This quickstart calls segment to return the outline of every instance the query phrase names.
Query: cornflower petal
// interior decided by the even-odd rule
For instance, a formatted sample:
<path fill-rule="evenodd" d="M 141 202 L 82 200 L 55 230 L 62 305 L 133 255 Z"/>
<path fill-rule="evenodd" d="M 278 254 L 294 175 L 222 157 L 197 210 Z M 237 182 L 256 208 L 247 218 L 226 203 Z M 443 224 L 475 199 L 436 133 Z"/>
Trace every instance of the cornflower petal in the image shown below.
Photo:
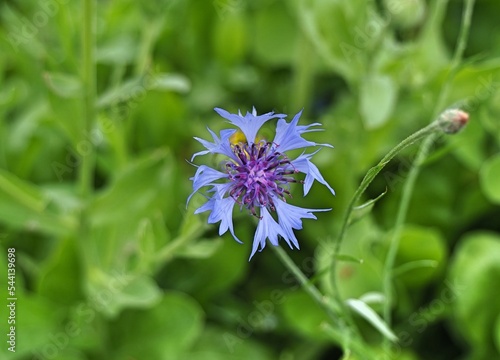
<path fill-rule="evenodd" d="M 284 238 L 287 242 L 289 246 L 293 249 L 292 244 L 298 249 L 300 249 L 297 239 L 293 231 L 293 229 L 299 230 L 302 229 L 302 218 L 317 219 L 315 215 L 311 212 L 324 211 L 329 211 L 332 209 L 313 209 L 303 208 L 292 205 L 280 200 L 275 201 L 275 205 L 278 216 L 278 221 L 280 226 L 284 231 L 286 235 Z"/>
<path fill-rule="evenodd" d="M 277 145 L 280 152 L 285 152 L 291 150 L 312 146 L 322 146 L 333 147 L 328 144 L 318 144 L 314 142 L 306 140 L 300 136 L 301 134 L 309 132 L 322 131 L 322 129 L 310 129 L 311 127 L 320 125 L 322 124 L 316 123 L 302 126 L 298 126 L 297 124 L 302 113 L 302 110 L 296 114 L 290 123 L 288 123 L 283 119 L 278 120 L 275 139 L 272 141 Z"/>
<path fill-rule="evenodd" d="M 220 221 L 219 232 L 219 236 L 221 236 L 229 230 L 233 237 L 237 242 L 242 243 L 242 241 L 235 235 L 233 225 L 232 215 L 235 202 L 231 197 L 222 198 L 222 197 L 226 191 L 225 188 L 227 188 L 226 184 L 216 184 L 210 192 L 215 192 L 216 194 L 203 205 L 195 211 L 195 214 L 201 213 L 207 211 L 211 211 L 211 212 L 208 218 L 208 223 L 216 223 Z"/>
<path fill-rule="evenodd" d="M 212 136 L 214 141 L 213 143 L 209 141 L 197 137 L 193 137 L 202 144 L 207 150 L 201 151 L 196 153 L 192 156 L 191 161 L 193 161 L 196 156 L 203 155 L 210 153 L 214 154 L 216 153 L 225 155 L 231 158 L 236 157 L 231 148 L 229 140 L 232 135 L 237 131 L 233 129 L 228 129 L 220 131 L 220 138 L 211 130 L 208 127 L 207 129 Z"/>
<path fill-rule="evenodd" d="M 266 239 L 268 238 L 273 246 L 278 246 L 278 235 L 280 235 L 286 239 L 286 234 L 281 227 L 273 218 L 269 212 L 266 207 L 261 207 L 260 218 L 254 237 L 252 251 L 249 260 L 251 259 L 257 250 L 262 251 L 266 244 Z"/>
<path fill-rule="evenodd" d="M 229 177 L 229 175 L 218 171 L 209 167 L 205 165 L 200 165 L 197 170 L 194 177 L 190 178 L 193 182 L 193 191 L 187 199 L 188 204 L 192 196 L 204 186 L 213 185 L 213 182 L 220 179 Z"/>
<path fill-rule="evenodd" d="M 333 195 L 335 195 L 335 191 L 333 189 L 323 177 L 320 172 L 318 168 L 310 160 L 310 158 L 319 151 L 319 150 L 311 154 L 302 154 L 296 159 L 291 162 L 294 167 L 301 172 L 306 174 L 304 185 L 304 196 L 307 195 L 314 181 L 315 180 L 324 185 L 330 190 Z"/>
<path fill-rule="evenodd" d="M 251 113 L 247 113 L 244 117 L 241 113 L 237 114 L 232 114 L 224 110 L 219 108 L 215 108 L 215 111 L 221 116 L 228 120 L 232 124 L 238 127 L 242 131 L 246 138 L 249 143 L 254 143 L 257 133 L 264 123 L 272 119 L 277 118 L 282 118 L 287 116 L 283 114 L 274 114 L 274 112 L 270 112 L 265 114 L 259 115 L 256 114 L 255 107 Z"/>

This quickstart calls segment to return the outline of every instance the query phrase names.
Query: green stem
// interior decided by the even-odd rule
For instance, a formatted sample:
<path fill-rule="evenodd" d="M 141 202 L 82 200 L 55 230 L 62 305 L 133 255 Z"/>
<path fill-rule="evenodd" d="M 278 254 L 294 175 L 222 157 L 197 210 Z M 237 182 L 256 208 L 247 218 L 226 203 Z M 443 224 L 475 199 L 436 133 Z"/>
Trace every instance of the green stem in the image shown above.
<path fill-rule="evenodd" d="M 399 242 L 402 229 L 404 223 L 411 198 L 413 188 L 419 172 L 420 166 L 427 156 L 429 152 L 430 148 L 437 136 L 437 134 L 432 134 L 423 141 L 416 158 L 409 172 L 407 180 L 404 186 L 401 200 L 399 206 L 393 231 L 390 242 L 389 247 L 384 266 L 383 287 L 386 298 L 384 305 L 383 313 L 384 319 L 389 326 L 391 322 L 392 292 L 391 286 L 393 275 L 393 269 L 397 252 L 399 246 Z"/>
<path fill-rule="evenodd" d="M 300 284 L 304 289 L 325 311 L 331 319 L 335 322 L 337 322 L 339 318 L 334 312 L 331 305 L 326 302 L 326 297 L 311 283 L 307 277 L 293 261 L 288 255 L 281 247 L 277 246 L 273 246 L 271 247 L 277 255 L 280 260 L 289 271 L 296 277 Z M 338 312 L 338 309 L 335 309 L 335 312 Z"/>
<path fill-rule="evenodd" d="M 83 105 L 83 123 L 81 129 L 81 138 L 77 144 L 85 148 L 86 153 L 80 154 L 81 158 L 81 164 L 78 176 L 78 188 L 79 194 L 84 204 L 80 214 L 80 219 L 78 237 L 78 244 L 84 269 L 88 272 L 88 240 L 90 236 L 90 230 L 88 208 L 88 204 L 92 195 L 94 164 L 94 153 L 93 144 L 88 139 L 96 117 L 95 101 L 96 95 L 95 65 L 94 50 L 95 43 L 94 34 L 95 4 L 95 0 L 84 0 L 83 5 L 83 16 L 82 53 L 83 61 L 82 65 Z"/>
<path fill-rule="evenodd" d="M 433 133 L 441 131 L 440 124 L 436 121 L 411 135 L 397 145 L 387 154 L 384 157 L 377 165 L 369 169 L 353 196 L 345 212 L 342 223 L 341 229 L 334 248 L 333 257 L 335 259 L 339 255 L 341 247 L 349 222 L 350 217 L 356 204 L 359 200 L 361 196 L 381 170 L 400 152 L 409 146 Z M 335 277 L 337 261 L 334 261 L 332 265 L 332 275 Z M 333 284 L 335 292 L 338 296 L 338 291 L 337 282 L 333 280 Z M 340 298 L 337 299 L 342 302 Z"/>
<path fill-rule="evenodd" d="M 95 101 L 96 97 L 95 48 L 94 28 L 95 10 L 95 0 L 84 0 L 83 7 L 83 22 L 82 51 L 83 49 L 82 79 L 84 92 L 83 97 L 83 123 L 80 144 L 85 144 L 86 153 L 81 155 L 82 157 L 79 175 L 79 191 L 84 201 L 88 200 L 93 184 L 94 153 L 93 144 L 88 139 L 95 121 L 96 115 Z"/>
<path fill-rule="evenodd" d="M 332 337 L 335 341 L 342 345 L 344 352 L 350 352 L 351 350 L 366 359 L 372 359 L 370 353 L 366 348 L 356 327 L 348 328 L 343 319 L 339 316 L 340 314 L 338 305 L 329 301 L 328 298 L 319 291 L 282 248 L 278 246 L 271 246 L 271 248 L 276 254 L 285 267 L 296 277 L 302 287 L 321 308 L 323 309 L 330 319 L 338 328 L 334 328 L 328 324 L 325 329 Z"/>
<path fill-rule="evenodd" d="M 172 259 L 175 255 L 176 251 L 183 247 L 187 244 L 200 236 L 207 228 L 206 224 L 199 223 L 187 233 L 183 235 L 176 238 L 172 241 L 159 250 L 155 258 L 156 264 L 162 264 Z"/>
<path fill-rule="evenodd" d="M 376 355 L 367 347 L 361 342 L 354 342 L 354 341 L 349 344 L 349 347 L 344 344 L 345 340 L 345 336 L 344 334 L 327 323 L 323 323 L 321 326 L 322 330 L 339 344 L 343 344 L 343 348 L 345 349 L 350 347 L 353 350 L 344 350 L 344 354 L 342 360 L 352 359 L 352 352 L 358 354 L 360 359 L 368 360 L 375 359 Z"/>
<path fill-rule="evenodd" d="M 398 210 L 386 260 L 384 266 L 384 278 L 383 285 L 386 298 L 383 312 L 386 323 L 391 326 L 391 309 L 393 301 L 392 291 L 391 287 L 392 283 L 394 265 L 399 245 L 401 232 L 404 224 L 415 185 L 420 171 L 421 165 L 427 157 L 431 147 L 436 139 L 437 134 L 433 134 L 424 140 L 419 149 L 415 160 L 410 169 L 407 180 L 403 186 L 402 195 Z M 446 80 L 440 92 L 434 111 L 434 119 L 441 113 L 444 102 L 448 95 L 452 80 L 458 71 L 461 60 L 466 46 L 468 35 L 470 29 L 474 0 L 467 0 L 463 14 L 462 25 L 454 55 L 451 63 L 451 67 Z M 387 340 L 384 346 L 388 346 Z"/>
<path fill-rule="evenodd" d="M 388 163 L 400 152 L 414 143 L 431 134 L 441 131 L 440 125 L 437 121 L 416 132 L 408 137 L 396 146 L 375 166 L 369 169 L 353 196 L 345 212 L 339 235 L 334 246 L 332 266 L 330 274 L 332 278 L 333 295 L 336 302 L 341 308 L 341 312 L 345 317 L 347 321 L 351 324 L 353 331 L 358 331 L 356 326 L 350 314 L 349 310 L 341 297 L 336 276 L 337 270 L 337 258 L 340 252 L 341 246 L 346 233 L 350 218 L 355 206 L 364 192 L 373 180 L 384 167 Z"/>

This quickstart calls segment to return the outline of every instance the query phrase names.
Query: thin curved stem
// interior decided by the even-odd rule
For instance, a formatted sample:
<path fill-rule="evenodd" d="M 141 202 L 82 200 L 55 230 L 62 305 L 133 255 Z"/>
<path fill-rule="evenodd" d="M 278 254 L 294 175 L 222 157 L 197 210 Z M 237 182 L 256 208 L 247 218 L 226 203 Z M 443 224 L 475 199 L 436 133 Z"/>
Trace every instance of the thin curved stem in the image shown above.
<path fill-rule="evenodd" d="M 408 211 L 409 205 L 420 169 L 421 164 L 425 161 L 432 145 L 436 139 L 435 133 L 424 140 L 419 149 L 415 160 L 410 169 L 407 180 L 403 186 L 402 196 L 400 201 L 388 252 L 384 266 L 384 278 L 383 285 L 386 298 L 384 305 L 384 319 L 390 327 L 391 322 L 391 310 L 393 299 L 391 285 L 392 285 L 393 271 L 395 260 L 399 246 L 400 236 Z M 461 60 L 465 49 L 470 28 L 473 9 L 474 4 L 474 0 L 467 0 L 463 13 L 461 30 L 453 58 L 451 64 L 451 69 L 439 95 L 434 111 L 435 118 L 442 110 L 444 102 L 448 95 L 452 80 L 458 71 Z"/>
<path fill-rule="evenodd" d="M 331 326 L 327 326 L 325 329 L 333 338 L 343 346 L 345 352 L 353 351 L 361 356 L 365 359 L 371 359 L 372 355 L 364 344 L 360 335 L 355 327 L 349 328 L 346 324 L 343 319 L 347 313 L 340 313 L 337 304 L 329 302 L 327 297 L 320 292 L 310 281 L 307 277 L 280 246 L 273 246 L 271 247 L 285 267 L 296 277 L 302 287 L 311 297 L 325 312 L 331 321 Z M 332 327 L 334 324 L 337 328 Z"/>
<path fill-rule="evenodd" d="M 343 303 L 339 293 L 337 281 L 335 280 L 337 265 L 335 258 L 339 255 L 341 247 L 349 222 L 349 220 L 356 204 L 359 200 L 361 196 L 376 176 L 397 154 L 409 146 L 433 133 L 440 132 L 441 128 L 438 122 L 436 121 L 414 133 L 397 145 L 375 166 L 370 169 L 355 192 L 348 206 L 344 215 L 340 232 L 335 244 L 333 255 L 334 260 L 332 264 L 331 275 L 334 279 L 332 283 L 334 290 L 334 295 L 337 301 L 341 304 Z"/>
<path fill-rule="evenodd" d="M 407 180 L 404 187 L 396 218 L 395 224 L 391 238 L 389 247 L 384 266 L 383 288 L 385 296 L 385 300 L 383 312 L 384 319 L 389 326 L 391 322 L 392 291 L 391 287 L 393 276 L 393 269 L 399 245 L 399 241 L 411 198 L 412 191 L 407 189 L 413 188 L 420 169 L 420 166 L 425 159 L 436 137 L 434 134 L 425 139 L 420 148 L 416 158 L 409 171 Z"/>

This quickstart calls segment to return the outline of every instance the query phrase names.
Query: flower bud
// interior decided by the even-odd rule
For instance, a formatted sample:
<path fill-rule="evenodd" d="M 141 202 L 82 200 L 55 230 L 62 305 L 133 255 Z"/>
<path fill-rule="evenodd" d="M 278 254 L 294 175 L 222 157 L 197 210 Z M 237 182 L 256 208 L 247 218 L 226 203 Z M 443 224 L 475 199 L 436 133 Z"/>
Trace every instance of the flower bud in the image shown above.
<path fill-rule="evenodd" d="M 443 112 L 439 115 L 438 121 L 440 125 L 444 132 L 450 134 L 454 134 L 460 131 L 468 122 L 469 118 L 469 114 L 459 109 L 448 109 Z"/>

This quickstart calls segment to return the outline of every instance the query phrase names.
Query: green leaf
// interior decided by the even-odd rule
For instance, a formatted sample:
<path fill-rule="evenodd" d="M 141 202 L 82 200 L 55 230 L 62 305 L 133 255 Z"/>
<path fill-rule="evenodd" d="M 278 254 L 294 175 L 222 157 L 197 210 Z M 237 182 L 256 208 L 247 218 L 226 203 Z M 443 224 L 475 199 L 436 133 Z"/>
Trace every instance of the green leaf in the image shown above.
<path fill-rule="evenodd" d="M 317 341 L 326 341 L 329 339 L 322 329 L 322 324 L 326 319 L 326 314 L 311 298 L 308 294 L 302 291 L 286 292 L 284 296 L 285 300 L 282 306 L 284 315 L 286 320 L 291 326 L 292 329 L 303 335 L 314 339 Z M 297 316 L 297 314 L 301 314 L 305 309 L 308 309 L 308 316 Z"/>
<path fill-rule="evenodd" d="M 56 209 L 58 213 L 70 213 L 77 212 L 81 209 L 83 205 L 83 201 L 80 199 L 76 190 L 76 184 L 72 183 L 48 183 L 50 184 L 45 184 L 41 190 L 50 202 L 49 207 Z"/>
<path fill-rule="evenodd" d="M 500 204 L 500 152 L 484 162 L 480 170 L 480 180 L 481 188 L 486 197 L 492 202 L 496 204 Z"/>
<path fill-rule="evenodd" d="M 440 264 L 437 261 L 433 260 L 427 260 L 423 259 L 425 260 L 419 260 L 408 262 L 399 266 L 393 270 L 393 276 L 395 277 L 403 274 L 410 271 L 424 267 L 428 267 L 435 268 Z"/>
<path fill-rule="evenodd" d="M 18 92 L 19 91 L 15 85 L 11 83 L 6 84 L 4 83 L 3 87 L 2 85 L 2 90 L 0 90 L 0 109 L 11 105 L 12 104 L 16 97 L 16 92 Z"/>
<path fill-rule="evenodd" d="M 41 350 L 49 343 L 53 343 L 55 335 L 63 332 L 59 325 L 63 320 L 63 312 L 51 302 L 46 300 L 42 296 L 27 295 L 17 296 L 16 307 L 16 321 L 15 325 L 16 329 L 16 359 L 24 357 L 29 358 L 33 358 L 34 354 Z M 3 334 L 7 335 L 10 330 L 8 330 L 10 326 L 7 321 L 7 316 L 0 324 L 0 330 Z M 12 359 L 6 354 L 10 353 L 7 349 L 7 342 L 5 341 L 0 350 L 0 357 L 3 359 Z M 8 302 L 4 298 L 4 307 L 7 309 Z"/>
<path fill-rule="evenodd" d="M 223 240 L 220 238 L 213 238 L 215 239 L 200 240 L 194 243 L 190 243 L 189 245 L 182 248 L 176 252 L 176 256 L 187 258 L 191 258 L 198 259 L 211 257 L 220 247 L 223 243 Z"/>
<path fill-rule="evenodd" d="M 55 73 L 46 72 L 44 75 L 44 79 L 48 87 L 56 94 L 61 97 L 66 98 L 76 98 L 82 96 L 82 86 L 81 82 L 78 77 L 68 74 L 59 73 Z"/>
<path fill-rule="evenodd" d="M 364 260 L 351 255 L 345 254 L 337 254 L 335 257 L 336 260 L 346 262 L 351 262 L 359 264 L 362 264 Z"/>
<path fill-rule="evenodd" d="M 371 206 L 384 196 L 387 192 L 388 191 L 386 187 L 386 190 L 374 199 L 371 199 L 366 202 L 365 203 L 358 206 L 354 207 L 354 210 L 361 210 Z"/>
<path fill-rule="evenodd" d="M 96 60 L 101 63 L 112 64 L 116 66 L 131 63 L 136 56 L 138 49 L 137 41 L 133 39 L 133 37 L 126 33 L 124 33 L 104 43 L 99 45 L 96 52 Z"/>
<path fill-rule="evenodd" d="M 217 328 L 207 325 L 191 350 L 182 360 L 252 360 L 256 359 L 263 360 L 270 360 L 275 359 L 271 351 L 255 338 L 243 336 L 237 329 Z"/>
<path fill-rule="evenodd" d="M 364 302 L 360 300 L 356 299 L 347 299 L 346 301 L 347 305 L 364 318 L 370 323 L 382 334 L 388 339 L 395 342 L 399 339 L 397 337 L 388 326 L 373 309 Z"/>
<path fill-rule="evenodd" d="M 222 292 L 227 291 L 244 278 L 245 274 L 248 269 L 248 257 L 250 252 L 251 240 L 242 245 L 233 240 L 229 234 L 223 236 L 222 243 L 212 256 L 204 258 L 200 258 L 195 261 L 187 261 L 183 259 L 173 259 L 170 268 L 175 269 L 176 277 L 175 284 L 185 291 L 194 296 L 201 301 L 208 301 L 214 297 L 219 296 Z M 241 234 L 246 234 L 250 233 L 250 226 L 246 224 L 241 224 L 240 228 Z M 169 272 L 163 276 L 170 278 Z M 240 240 L 245 241 L 245 237 L 243 235 Z M 174 257 L 178 252 L 174 251 Z"/>
<path fill-rule="evenodd" d="M 152 214 L 145 217 L 139 218 L 129 217 L 127 222 L 122 222 L 119 221 L 93 227 L 84 246 L 89 250 L 87 260 L 98 271 L 108 272 L 112 269 L 127 269 L 125 271 L 135 274 L 150 274 L 165 264 L 158 259 L 161 249 L 170 246 L 170 236 L 166 228 L 164 219 L 159 209 L 155 209 Z M 102 281 L 103 287 L 107 281 Z M 100 276 L 96 276 L 97 281 Z M 133 277 L 137 275 L 130 275 Z"/>
<path fill-rule="evenodd" d="M 460 239 L 455 256 L 450 267 L 449 280 L 449 289 L 444 297 L 449 302 L 453 301 L 454 318 L 457 323 L 456 329 L 463 335 L 472 348 L 483 349 L 485 354 L 490 355 L 484 358 L 495 358 L 498 354 L 494 344 L 495 322 L 500 312 L 500 287 L 491 285 L 500 283 L 500 237 L 497 233 L 489 232 L 473 232 Z"/>
<path fill-rule="evenodd" d="M 371 212 L 375 203 L 384 196 L 387 192 L 387 187 L 386 190 L 374 199 L 371 199 L 360 205 L 353 208 L 353 210 L 350 215 L 349 222 L 349 224 L 352 224 L 359 220 Z"/>
<path fill-rule="evenodd" d="M 161 73 L 157 74 L 149 73 L 148 74 L 135 77 L 109 90 L 108 90 L 97 99 L 97 108 L 104 108 L 124 102 L 137 102 L 143 99 L 145 94 L 150 90 L 173 91 L 181 93 L 186 93 L 191 89 L 191 85 L 188 79 L 184 75 Z"/>
<path fill-rule="evenodd" d="M 321 56 L 323 61 L 336 72 L 342 75 L 348 82 L 357 83 L 359 79 L 364 77 L 368 55 L 375 46 L 379 43 L 381 31 L 373 31 L 369 24 L 379 25 L 381 30 L 384 25 L 382 20 L 375 10 L 372 2 L 365 0 L 339 1 L 317 0 L 313 1 L 300 1 L 296 13 L 308 39 L 315 46 L 317 53 Z"/>
<path fill-rule="evenodd" d="M 158 231 L 160 227 L 156 226 L 161 218 L 161 214 L 156 214 L 156 216 L 151 219 L 147 218 L 140 220 L 137 228 L 138 250 L 138 271 L 144 271 L 148 272 L 152 270 L 152 265 L 154 265 L 156 255 L 159 248 L 168 242 L 170 239 L 165 231 Z M 165 228 L 164 223 L 159 226 Z"/>
<path fill-rule="evenodd" d="M 139 219 L 150 214 L 156 210 L 162 199 L 159 193 L 162 189 L 166 189 L 173 178 L 172 172 L 173 168 L 172 160 L 168 151 L 162 150 L 157 150 L 143 158 L 129 164 L 123 171 L 116 175 L 116 177 L 105 191 L 97 195 L 90 206 L 91 220 L 93 225 L 98 226 L 114 222 L 118 223 L 125 219 L 133 220 L 132 218 Z"/>
<path fill-rule="evenodd" d="M 75 217 L 71 214 L 60 215 L 54 212 L 50 205 L 50 199 L 42 190 L 4 170 L 0 169 L 0 218 L 2 222 L 21 229 L 29 229 L 57 235 L 66 235 L 75 229 L 77 223 Z"/>
<path fill-rule="evenodd" d="M 6 139 L 6 144 L 8 148 L 16 152 L 25 152 L 29 147 L 33 140 L 33 138 L 37 136 L 43 123 L 43 119 L 50 115 L 49 107 L 47 102 L 39 100 L 33 100 L 21 109 L 15 118 L 15 120 L 9 128 L 9 135 Z"/>
<path fill-rule="evenodd" d="M 120 317 L 110 325 L 111 336 L 110 343 L 114 359 L 120 360 L 125 358 L 148 359 L 179 359 L 193 343 L 202 331 L 203 313 L 199 305 L 191 298 L 185 294 L 171 292 L 165 294 L 160 302 L 155 306 L 147 310 L 127 310 Z"/>
<path fill-rule="evenodd" d="M 171 235 L 168 228 L 165 224 L 165 219 L 163 211 L 159 210 L 151 216 L 149 220 L 151 224 L 151 228 L 154 244 L 155 251 L 163 246 L 167 243 L 171 241 Z"/>
<path fill-rule="evenodd" d="M 40 212 L 47 206 L 48 200 L 41 192 L 41 191 L 31 184 L 20 179 L 14 175 L 4 170 L 0 169 L 0 191 L 9 195 L 16 200 L 19 205 L 36 212 Z"/>
<path fill-rule="evenodd" d="M 367 129 L 375 129 L 385 124 L 391 114 L 395 104 L 397 93 L 397 86 L 389 76 L 381 75 L 372 75 L 360 83 L 360 112 L 363 118 L 364 124 Z"/>
<path fill-rule="evenodd" d="M 148 276 L 127 274 L 117 271 L 106 273 L 97 268 L 90 271 L 89 287 L 88 291 L 93 307 L 102 313 L 109 317 L 116 317 L 123 309 L 131 307 L 138 308 L 146 308 L 157 304 L 161 298 L 161 292 L 154 280 Z"/>
<path fill-rule="evenodd" d="M 423 286 L 437 277 L 444 267 L 446 262 L 447 254 L 445 242 L 440 233 L 432 228 L 428 228 L 411 225 L 407 225 L 402 229 L 398 252 L 396 258 L 396 275 L 406 286 L 413 287 L 419 287 Z M 392 236 L 391 232 L 388 236 L 390 240 Z"/>
<path fill-rule="evenodd" d="M 64 331 L 70 335 L 70 344 L 67 349 L 74 349 L 90 351 L 97 349 L 103 349 L 104 345 L 107 341 L 108 332 L 107 323 L 102 321 L 102 317 L 98 315 L 96 310 L 94 307 L 93 299 L 87 299 L 89 300 L 79 302 L 70 308 L 63 326 L 65 327 Z"/>
<path fill-rule="evenodd" d="M 358 261 L 340 261 L 337 266 L 335 276 L 339 279 L 338 283 L 339 291 L 343 299 L 352 298 L 360 298 L 362 295 L 372 291 L 381 291 L 383 282 L 381 257 L 374 253 L 377 243 L 380 243 L 381 231 L 374 222 L 371 216 L 366 216 L 348 229 L 346 236 L 342 245 L 342 254 L 348 254 Z M 325 253 L 318 252 L 318 268 L 321 269 L 325 267 L 331 268 L 331 262 L 336 260 L 332 258 L 330 249 L 326 249 Z M 331 273 L 329 276 L 325 276 L 323 286 L 330 286 L 330 280 Z"/>
<path fill-rule="evenodd" d="M 81 290 L 82 275 L 81 272 L 79 255 L 77 251 L 75 238 L 68 238 L 66 239 L 61 239 L 58 248 L 46 262 L 41 270 L 38 289 L 38 293 L 53 301 L 56 304 L 69 305 L 84 297 Z"/>
<path fill-rule="evenodd" d="M 112 298 L 112 302 L 109 303 L 106 308 L 111 316 L 118 313 L 121 309 L 130 307 L 141 308 L 147 308 L 153 305 L 159 301 L 161 297 L 161 292 L 156 283 L 153 279 L 147 276 L 138 276 L 128 283 Z"/>
<path fill-rule="evenodd" d="M 123 102 L 132 100 L 136 99 L 140 96 L 143 96 L 146 91 L 146 87 L 143 83 L 143 76 L 137 76 L 103 93 L 97 100 L 97 108 L 103 108 Z"/>
<path fill-rule="evenodd" d="M 164 91 L 174 91 L 180 93 L 188 93 L 191 89 L 191 83 L 188 78 L 183 75 L 175 74 L 160 73 L 152 75 L 151 84 L 151 89 L 159 90 Z"/>
<path fill-rule="evenodd" d="M 471 63 L 462 64 L 461 69 L 454 78 L 450 86 L 450 93 L 447 100 L 448 104 L 459 103 L 464 103 L 465 108 L 473 110 L 474 122 L 478 120 L 480 106 L 493 97 L 497 89 L 496 80 L 500 74 L 500 60 L 497 58 L 488 61 L 480 62 L 471 60 Z M 436 79 L 438 82 L 435 86 L 437 91 L 447 79 L 449 68 L 443 68 Z"/>
<path fill-rule="evenodd" d="M 358 299 L 367 304 L 373 303 L 377 303 L 381 304 L 385 302 L 386 298 L 384 294 L 380 292 L 369 292 L 364 294 Z"/>

